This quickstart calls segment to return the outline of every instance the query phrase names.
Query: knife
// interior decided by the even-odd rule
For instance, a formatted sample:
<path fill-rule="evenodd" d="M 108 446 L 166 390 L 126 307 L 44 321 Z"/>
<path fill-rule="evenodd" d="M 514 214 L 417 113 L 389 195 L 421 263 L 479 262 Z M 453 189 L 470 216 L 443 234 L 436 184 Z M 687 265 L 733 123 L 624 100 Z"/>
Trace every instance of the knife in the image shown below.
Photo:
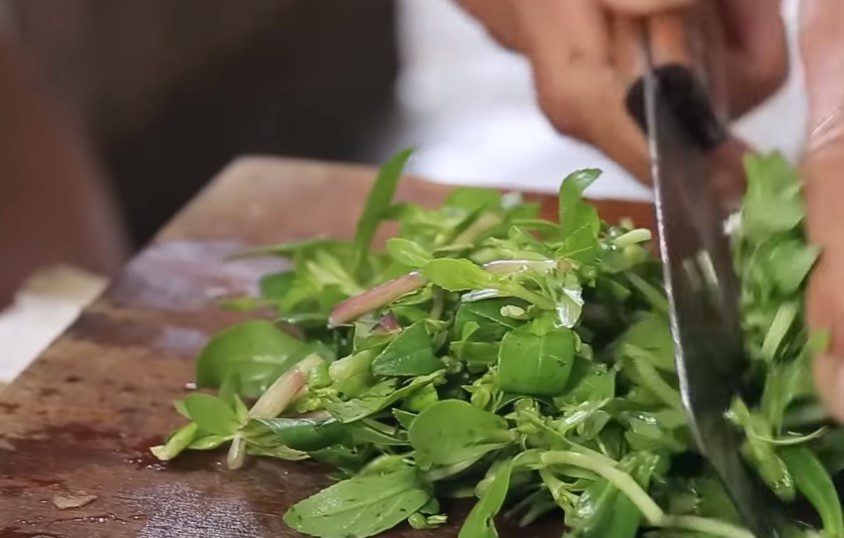
<path fill-rule="evenodd" d="M 746 365 L 738 306 L 738 285 L 713 181 L 713 156 L 728 135 L 718 120 L 705 87 L 689 67 L 679 64 L 655 66 L 648 31 L 645 27 L 642 33 L 646 72 L 628 93 L 628 108 L 645 130 L 649 147 L 661 255 L 681 394 L 691 429 L 700 451 L 716 471 L 747 527 L 759 538 L 776 538 L 782 536 L 778 505 L 773 496 L 747 467 L 740 453 L 742 441 L 737 429 L 725 418 L 733 399 L 741 393 L 740 381 Z"/>

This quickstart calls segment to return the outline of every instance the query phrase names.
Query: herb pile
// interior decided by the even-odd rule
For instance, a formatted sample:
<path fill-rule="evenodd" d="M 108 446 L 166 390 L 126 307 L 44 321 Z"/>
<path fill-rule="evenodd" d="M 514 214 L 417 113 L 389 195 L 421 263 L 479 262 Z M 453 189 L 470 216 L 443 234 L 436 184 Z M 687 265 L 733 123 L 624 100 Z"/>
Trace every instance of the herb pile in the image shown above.
<path fill-rule="evenodd" d="M 649 249 L 650 232 L 627 223 L 607 224 L 580 194 L 600 173 L 585 169 L 567 176 L 559 191 L 559 223 L 536 219 L 537 207 L 515 196 L 478 188 L 456 188 L 438 211 L 391 201 L 409 151 L 395 156 L 381 169 L 351 243 L 323 239 L 267 247 L 256 253 L 291 257 L 295 269 L 263 278 L 260 297 L 232 301 L 233 308 L 272 308 L 277 320 L 254 319 L 217 334 L 197 358 L 197 385 L 218 390 L 218 396 L 195 392 L 175 404 L 189 422 L 152 451 L 160 460 L 170 460 L 186 450 L 209 450 L 228 444 L 228 465 L 238 469 L 249 455 L 295 460 L 312 459 L 331 465 L 338 482 L 291 507 L 283 520 L 301 533 L 331 538 L 371 536 L 406 522 L 421 530 L 445 523 L 442 503 L 461 498 L 477 499 L 461 527 L 460 538 L 496 537 L 494 517 L 504 514 L 524 526 L 551 512 L 564 521 L 569 536 L 603 538 L 750 537 L 712 471 L 695 451 L 679 396 L 659 263 Z M 752 398 L 736 401 L 729 417 L 746 435 L 744 457 L 776 494 L 786 502 L 809 502 L 818 516 L 820 531 L 795 528 L 794 535 L 844 538 L 841 506 L 831 477 L 844 467 L 844 432 L 828 423 L 813 394 L 809 361 L 823 338 L 809 338 L 803 323 L 804 282 L 819 252 L 802 237 L 803 205 L 798 177 L 778 154 L 747 158 L 749 191 L 733 237 L 750 365 L 743 375 Z M 385 220 L 398 221 L 400 232 L 381 253 L 370 249 L 377 227 Z"/>

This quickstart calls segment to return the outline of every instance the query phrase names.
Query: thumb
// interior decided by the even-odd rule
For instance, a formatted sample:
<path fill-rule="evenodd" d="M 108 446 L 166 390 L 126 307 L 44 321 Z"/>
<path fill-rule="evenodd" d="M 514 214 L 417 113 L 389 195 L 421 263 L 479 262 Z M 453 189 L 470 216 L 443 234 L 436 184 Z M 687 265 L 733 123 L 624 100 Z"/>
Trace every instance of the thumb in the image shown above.
<path fill-rule="evenodd" d="M 816 389 L 831 415 L 840 422 L 844 422 L 844 359 L 831 354 L 825 354 L 816 358 L 814 362 L 814 376 Z"/>
<path fill-rule="evenodd" d="M 695 0 L 603 0 L 604 5 L 608 8 L 627 15 L 642 16 L 650 15 L 664 11 L 687 7 L 695 3 Z"/>

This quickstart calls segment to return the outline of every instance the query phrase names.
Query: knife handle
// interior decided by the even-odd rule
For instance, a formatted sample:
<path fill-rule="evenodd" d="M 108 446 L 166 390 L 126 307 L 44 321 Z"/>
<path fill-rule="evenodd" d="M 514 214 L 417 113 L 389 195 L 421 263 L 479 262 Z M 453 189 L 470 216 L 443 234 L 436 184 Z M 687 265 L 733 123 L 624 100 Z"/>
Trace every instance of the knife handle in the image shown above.
<path fill-rule="evenodd" d="M 716 14 L 707 12 L 707 2 L 701 2 L 697 10 L 662 14 L 641 22 L 640 29 L 643 55 L 651 55 L 636 62 L 640 72 L 651 65 L 662 96 L 692 141 L 707 152 L 713 165 L 715 187 L 723 208 L 728 212 L 738 208 L 746 184 L 742 157 L 752 150 L 746 143 L 730 134 L 727 119 L 727 86 L 723 70 L 717 68 L 723 64 L 723 36 Z M 629 87 L 626 97 L 627 110 L 642 130 L 646 132 L 644 97 L 644 73 L 640 74 Z"/>

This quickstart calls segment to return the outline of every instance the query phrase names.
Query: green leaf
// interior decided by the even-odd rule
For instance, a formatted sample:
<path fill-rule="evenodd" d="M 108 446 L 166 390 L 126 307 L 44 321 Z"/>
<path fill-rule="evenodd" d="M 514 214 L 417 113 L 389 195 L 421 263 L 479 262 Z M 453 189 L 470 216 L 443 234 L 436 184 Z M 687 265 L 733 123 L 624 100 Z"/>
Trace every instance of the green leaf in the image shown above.
<path fill-rule="evenodd" d="M 402 238 L 392 238 L 387 241 L 387 249 L 392 258 L 398 262 L 404 265 L 415 268 L 421 268 L 433 259 L 433 255 L 423 247 L 417 243 L 411 240 Z"/>
<path fill-rule="evenodd" d="M 498 358 L 499 375 L 498 380 L 498 387 L 501 391 L 536 396 L 546 395 L 551 396 L 559 395 L 565 391 L 574 359 L 575 343 L 575 334 L 570 330 L 561 328 L 543 335 L 534 334 L 528 326 L 508 332 L 502 341 Z"/>
<path fill-rule="evenodd" d="M 302 358 L 303 343 L 282 331 L 269 321 L 263 320 L 252 320 L 235 325 L 215 335 L 204 348 L 197 359 L 196 378 L 198 386 L 217 387 L 231 374 L 239 377 L 243 393 L 249 396 L 257 396 L 282 373 L 291 367 Z"/>
<path fill-rule="evenodd" d="M 355 442 L 362 444 L 371 444 L 379 447 L 402 446 L 408 446 L 408 441 L 405 432 L 401 430 L 396 426 L 387 425 L 372 419 L 363 419 L 344 426 L 351 435 Z"/>
<path fill-rule="evenodd" d="M 476 459 L 482 455 L 505 446 L 513 441 L 514 437 L 508 429 L 507 421 L 501 417 L 483 410 L 461 400 L 442 400 L 426 409 L 414 420 L 409 432 L 409 439 L 415 451 L 417 463 L 424 468 L 435 466 L 446 466 Z"/>
<path fill-rule="evenodd" d="M 298 503 L 289 509 L 284 518 L 285 523 L 299 532 L 325 538 L 361 538 L 375 535 L 393 527 L 424 506 L 430 498 L 430 494 L 413 469 L 409 468 L 385 475 L 370 475 L 352 478 L 333 485 Z"/>
<path fill-rule="evenodd" d="M 674 342 L 670 330 L 668 318 L 661 313 L 647 313 L 627 329 L 617 345 L 622 353 L 634 353 L 638 359 L 646 361 L 656 368 L 666 372 L 675 372 L 675 366 Z"/>
<path fill-rule="evenodd" d="M 192 422 L 177 429 L 169 436 L 164 445 L 152 446 L 149 451 L 158 459 L 162 461 L 169 461 L 175 458 L 192 444 L 199 434 L 199 430 L 198 425 Z"/>
<path fill-rule="evenodd" d="M 439 401 L 439 395 L 434 384 L 429 384 L 421 387 L 405 399 L 402 405 L 403 409 L 418 413 L 423 411 Z"/>
<path fill-rule="evenodd" d="M 566 177 L 560 188 L 559 195 L 559 217 L 561 226 L 562 236 L 566 239 L 579 229 L 586 227 L 593 237 L 597 236 L 600 226 L 600 220 L 595 207 L 581 198 L 585 189 L 601 175 L 601 171 L 597 169 L 584 169 L 575 172 Z"/>
<path fill-rule="evenodd" d="M 742 228 L 752 237 L 758 238 L 770 234 L 792 230 L 800 224 L 805 213 L 800 192 L 800 182 L 795 170 L 780 153 L 772 153 L 768 155 L 747 155 L 744 162 L 747 175 L 748 186 L 742 212 Z"/>
<path fill-rule="evenodd" d="M 204 435 L 193 440 L 187 448 L 191 450 L 212 450 L 217 448 L 222 445 L 222 444 L 231 440 L 233 436 L 230 435 L 224 436 L 213 434 L 207 434 L 209 435 Z"/>
<path fill-rule="evenodd" d="M 355 397 L 369 389 L 374 382 L 374 378 L 371 371 L 371 363 L 378 354 L 377 350 L 367 349 L 336 361 L 329 366 L 329 373 L 333 383 L 333 388 L 343 395 Z"/>
<path fill-rule="evenodd" d="M 331 239 L 317 237 L 300 240 L 295 240 L 287 242 L 260 246 L 260 247 L 239 252 L 232 258 L 240 258 L 258 256 L 283 256 L 285 257 L 293 255 L 301 251 L 315 247 L 323 247 L 330 245 L 337 244 L 337 242 Z"/>
<path fill-rule="evenodd" d="M 307 452 L 317 451 L 341 443 L 347 439 L 348 435 L 343 425 L 335 420 L 319 420 L 307 418 L 273 418 L 252 420 L 248 426 L 252 435 L 260 435 L 265 432 L 271 433 L 278 442 L 292 449 Z"/>
<path fill-rule="evenodd" d="M 616 370 L 610 370 L 603 364 L 576 357 L 574 360 L 568 382 L 564 393 L 554 398 L 554 402 L 558 409 L 584 402 L 595 402 L 610 399 L 615 396 L 616 376 Z"/>
<path fill-rule="evenodd" d="M 454 326 L 454 334 L 459 337 L 463 335 L 466 324 L 472 322 L 478 325 L 477 330 L 472 336 L 480 340 L 500 340 L 507 331 L 520 327 L 524 322 L 501 315 L 501 309 L 506 306 L 514 304 L 514 299 L 500 299 L 496 298 L 460 304 L 456 314 Z"/>
<path fill-rule="evenodd" d="M 367 199 L 363 212 L 357 224 L 353 243 L 354 249 L 352 267 L 356 269 L 366 260 L 372 241 L 385 211 L 390 205 L 407 161 L 412 153 L 413 149 L 406 149 L 391 157 L 381 168 Z"/>
<path fill-rule="evenodd" d="M 497 515 L 503 505 L 510 485 L 510 481 L 513 468 L 513 460 L 508 460 L 501 463 L 496 467 L 494 476 L 489 486 L 469 514 L 461 527 L 458 538 L 497 538 L 498 534 L 494 524 L 493 518 Z"/>
<path fill-rule="evenodd" d="M 842 512 L 841 502 L 834 484 L 829 474 L 820 461 L 809 449 L 801 446 L 783 448 L 778 453 L 787 466 L 799 491 L 811 502 L 822 519 L 824 532 L 824 536 L 831 538 L 844 538 L 844 516 Z"/>
<path fill-rule="evenodd" d="M 355 398 L 342 402 L 332 402 L 325 405 L 326 410 L 341 422 L 346 423 L 361 419 L 377 412 L 409 396 L 423 386 L 432 383 L 441 377 L 442 372 L 435 372 L 428 375 L 414 378 L 408 384 L 397 388 L 395 379 L 389 379 L 375 385 Z"/>
<path fill-rule="evenodd" d="M 481 209 L 493 209 L 501 207 L 502 203 L 502 195 L 500 191 L 486 188 L 470 187 L 460 187 L 453 190 L 446 199 L 444 205 L 448 207 L 456 207 L 464 209 L 470 212 L 475 212 Z"/>
<path fill-rule="evenodd" d="M 497 279 L 482 268 L 465 259 L 458 259 L 443 258 L 430 261 L 422 268 L 423 275 L 433 283 L 449 291 L 458 291 L 489 288 L 497 286 Z"/>
<path fill-rule="evenodd" d="M 443 368 L 443 363 L 434 355 L 433 343 L 423 323 L 419 322 L 405 329 L 373 360 L 371 367 L 374 374 L 385 376 L 414 376 L 427 375 Z"/>
<path fill-rule="evenodd" d="M 820 253 L 820 248 L 814 245 L 808 245 L 802 240 L 793 239 L 791 240 L 777 241 L 767 254 L 766 258 L 758 261 L 761 267 L 768 270 L 770 277 L 777 287 L 779 292 L 783 294 L 795 293 L 807 277 L 815 263 Z"/>
<path fill-rule="evenodd" d="M 595 229 L 592 223 L 589 223 L 569 233 L 563 243 L 557 250 L 557 256 L 570 259 L 587 264 L 595 264 L 597 257 L 599 244 L 596 238 Z"/>
<path fill-rule="evenodd" d="M 394 408 L 391 412 L 394 417 L 403 428 L 409 430 L 412 424 L 419 415 L 399 408 Z"/>
<path fill-rule="evenodd" d="M 223 436 L 232 435 L 240 425 L 234 410 L 222 400 L 212 395 L 197 393 L 187 395 L 183 400 L 185 408 L 193 421 L 197 424 L 200 429 L 206 432 Z"/>
<path fill-rule="evenodd" d="M 260 292 L 261 296 L 267 299 L 276 300 L 280 300 L 286 296 L 294 285 L 296 274 L 291 271 L 285 271 L 264 276 L 259 282 Z"/>
<path fill-rule="evenodd" d="M 772 365 L 768 370 L 761 402 L 761 411 L 775 432 L 780 432 L 786 412 L 790 405 L 800 399 L 814 396 L 814 384 L 812 375 L 811 358 L 810 353 L 803 353 L 801 356 L 789 362 L 780 362 Z"/>

